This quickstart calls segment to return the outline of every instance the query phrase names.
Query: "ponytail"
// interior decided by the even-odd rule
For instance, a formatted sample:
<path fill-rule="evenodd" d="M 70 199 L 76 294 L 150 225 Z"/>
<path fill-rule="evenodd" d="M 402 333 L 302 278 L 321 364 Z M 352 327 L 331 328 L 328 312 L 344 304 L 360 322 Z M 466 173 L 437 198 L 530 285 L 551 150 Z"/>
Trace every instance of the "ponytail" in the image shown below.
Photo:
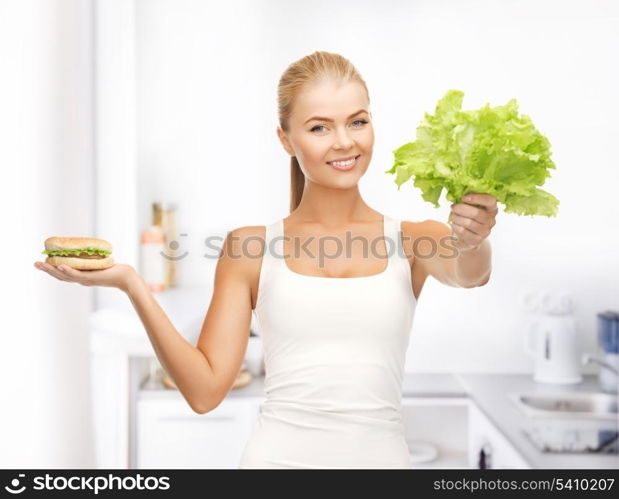
<path fill-rule="evenodd" d="M 300 203 L 303 193 L 305 181 L 305 177 L 301 169 L 296 156 L 292 156 L 290 163 L 291 180 L 290 203 L 290 214 L 297 208 Z"/>

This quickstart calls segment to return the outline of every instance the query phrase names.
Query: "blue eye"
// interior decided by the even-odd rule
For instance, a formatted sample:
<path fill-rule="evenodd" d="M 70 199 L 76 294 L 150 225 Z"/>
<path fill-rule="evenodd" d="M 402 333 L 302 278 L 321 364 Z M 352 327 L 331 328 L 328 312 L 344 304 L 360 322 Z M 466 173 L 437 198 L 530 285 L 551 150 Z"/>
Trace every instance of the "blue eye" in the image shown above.
<path fill-rule="evenodd" d="M 322 128 L 325 126 L 319 125 L 321 126 L 316 126 L 311 129 L 310 131 L 312 131 L 312 132 L 316 130 L 318 128 Z"/>
<path fill-rule="evenodd" d="M 324 125 L 319 125 L 314 127 L 309 131 L 313 132 L 317 129 L 320 128 L 324 128 Z M 368 122 L 364 120 L 356 120 L 352 123 L 356 123 L 367 124 Z M 360 128 L 360 125 L 359 127 L 356 128 Z"/>

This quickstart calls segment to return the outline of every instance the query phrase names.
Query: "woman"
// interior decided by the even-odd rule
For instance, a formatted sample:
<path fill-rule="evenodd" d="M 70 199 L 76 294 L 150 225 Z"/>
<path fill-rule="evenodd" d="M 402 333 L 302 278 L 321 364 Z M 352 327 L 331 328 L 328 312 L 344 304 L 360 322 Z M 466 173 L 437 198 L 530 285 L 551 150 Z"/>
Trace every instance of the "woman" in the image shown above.
<path fill-rule="evenodd" d="M 35 265 L 59 279 L 86 285 L 114 286 L 126 292 L 146 329 L 160 362 L 194 411 L 204 414 L 218 406 L 230 390 L 244 358 L 253 309 L 260 323 L 264 346 L 266 400 L 262 403 L 254 431 L 244 450 L 239 468 L 410 468 L 410 463 L 401 416 L 401 389 L 405 357 L 416 304 L 426 278 L 431 276 L 448 285 L 468 288 L 487 284 L 491 270 L 491 248 L 487 239 L 497 214 L 496 198 L 485 194 L 473 194 L 470 202 L 451 205 L 451 227 L 436 221 L 412 222 L 394 220 L 365 204 L 357 184 L 369 166 L 374 142 L 368 91 L 362 78 L 349 61 L 338 54 L 318 51 L 291 64 L 281 77 L 278 90 L 279 118 L 278 137 L 291 159 L 291 215 L 266 226 L 245 226 L 229 232 L 217 264 L 213 295 L 196 348 L 185 340 L 175 329 L 136 271 L 126 264 L 99 271 L 60 269 L 38 261 Z M 446 255 L 436 250 L 447 247 Z"/>

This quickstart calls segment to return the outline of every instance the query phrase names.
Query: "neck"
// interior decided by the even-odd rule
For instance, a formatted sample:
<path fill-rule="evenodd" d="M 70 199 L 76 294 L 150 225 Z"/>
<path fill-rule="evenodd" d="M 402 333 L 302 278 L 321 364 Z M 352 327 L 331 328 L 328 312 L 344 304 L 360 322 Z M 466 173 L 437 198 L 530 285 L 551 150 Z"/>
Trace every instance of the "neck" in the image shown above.
<path fill-rule="evenodd" d="M 316 223 L 333 228 L 343 227 L 353 223 L 366 221 L 376 213 L 364 201 L 361 196 L 357 184 L 350 188 L 344 189 L 326 187 L 307 180 L 304 188 L 303 195 L 298 207 L 291 214 L 301 222 L 306 223 Z"/>

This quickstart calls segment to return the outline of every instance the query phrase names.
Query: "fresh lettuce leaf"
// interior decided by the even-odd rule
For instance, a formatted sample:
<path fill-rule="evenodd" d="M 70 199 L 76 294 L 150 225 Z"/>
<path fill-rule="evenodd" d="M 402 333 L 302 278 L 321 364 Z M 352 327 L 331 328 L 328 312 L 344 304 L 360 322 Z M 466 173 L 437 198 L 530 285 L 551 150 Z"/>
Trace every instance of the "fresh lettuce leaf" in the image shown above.
<path fill-rule="evenodd" d="M 111 251 L 101 249 L 93 248 L 84 248 L 82 249 L 76 249 L 54 250 L 46 250 L 42 251 L 42 254 L 46 254 L 49 256 L 69 256 L 78 255 L 82 253 L 85 253 L 89 255 L 101 255 L 107 257 L 111 254 Z"/>
<path fill-rule="evenodd" d="M 414 186 L 421 190 L 422 198 L 438 207 L 441 193 L 446 189 L 446 199 L 455 203 L 459 202 L 466 193 L 489 193 L 505 206 L 504 212 L 522 215 L 557 216 L 559 201 L 551 194 L 538 188 L 556 167 L 551 158 L 550 144 L 547 138 L 537 130 L 527 115 L 518 115 L 518 103 L 513 98 L 505 105 L 491 108 L 488 103 L 482 109 L 461 111 L 463 92 L 450 89 L 437 104 L 434 115 L 426 114 L 416 130 L 416 140 L 405 144 L 393 151 L 395 157 L 393 167 L 384 172 L 394 174 L 398 189 L 411 178 Z"/>

